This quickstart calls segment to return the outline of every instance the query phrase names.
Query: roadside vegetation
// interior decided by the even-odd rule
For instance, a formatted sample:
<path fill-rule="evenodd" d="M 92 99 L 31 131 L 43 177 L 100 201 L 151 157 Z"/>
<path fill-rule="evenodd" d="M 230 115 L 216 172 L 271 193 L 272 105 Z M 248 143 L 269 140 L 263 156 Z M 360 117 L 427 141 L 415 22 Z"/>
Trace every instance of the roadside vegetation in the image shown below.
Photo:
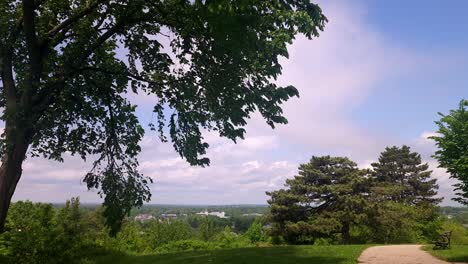
<path fill-rule="evenodd" d="M 468 245 L 452 245 L 451 248 L 443 250 L 433 250 L 432 246 L 425 246 L 424 249 L 426 250 L 434 256 L 441 259 L 446 261 L 453 262 L 467 263 L 468 261 Z"/>

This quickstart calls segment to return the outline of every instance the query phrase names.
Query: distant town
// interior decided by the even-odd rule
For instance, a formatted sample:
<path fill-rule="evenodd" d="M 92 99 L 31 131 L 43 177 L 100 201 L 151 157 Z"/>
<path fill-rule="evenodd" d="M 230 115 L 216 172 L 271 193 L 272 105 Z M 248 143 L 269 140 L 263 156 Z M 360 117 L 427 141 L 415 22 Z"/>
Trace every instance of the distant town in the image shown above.
<path fill-rule="evenodd" d="M 153 214 L 149 213 L 141 213 L 134 216 L 134 220 L 136 221 L 143 222 L 157 219 L 161 221 L 168 220 L 172 220 L 184 217 L 186 217 L 190 214 L 184 213 L 162 213 L 158 215 Z M 207 208 L 206 210 L 192 214 L 190 215 L 203 216 L 211 216 L 224 219 L 230 218 L 231 217 L 225 213 L 227 212 L 221 211 L 209 211 Z M 260 217 L 264 215 L 265 214 L 261 213 L 254 212 L 252 213 L 244 213 L 239 216 L 246 217 Z"/>

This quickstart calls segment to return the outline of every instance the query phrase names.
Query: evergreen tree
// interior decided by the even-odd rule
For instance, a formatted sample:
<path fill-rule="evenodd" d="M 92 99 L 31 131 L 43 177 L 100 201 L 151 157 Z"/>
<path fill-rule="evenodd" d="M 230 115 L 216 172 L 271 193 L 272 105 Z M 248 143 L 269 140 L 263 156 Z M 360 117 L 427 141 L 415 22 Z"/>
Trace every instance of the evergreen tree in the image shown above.
<path fill-rule="evenodd" d="M 313 156 L 308 163 L 300 165 L 298 175 L 286 181 L 286 189 L 266 193 L 272 198 L 268 201 L 271 207 L 271 219 L 274 224 L 272 231 L 274 235 L 281 235 L 289 242 L 296 243 L 312 237 L 340 233 L 343 243 L 348 243 L 350 239 L 350 226 L 359 222 L 366 217 L 364 213 L 368 184 L 368 180 L 365 176 L 367 171 L 358 169 L 356 163 L 345 157 L 332 157 L 328 156 L 320 157 Z"/>
<path fill-rule="evenodd" d="M 392 201 L 409 205 L 416 205 L 422 203 L 438 204 L 442 198 L 436 198 L 438 186 L 435 179 L 431 179 L 432 171 L 428 171 L 428 163 L 422 163 L 420 154 L 415 152 L 411 152 L 410 147 L 404 145 L 401 147 L 388 147 L 380 155 L 378 162 L 372 164 L 375 183 L 372 194 L 376 197 L 380 196 L 380 199 Z"/>

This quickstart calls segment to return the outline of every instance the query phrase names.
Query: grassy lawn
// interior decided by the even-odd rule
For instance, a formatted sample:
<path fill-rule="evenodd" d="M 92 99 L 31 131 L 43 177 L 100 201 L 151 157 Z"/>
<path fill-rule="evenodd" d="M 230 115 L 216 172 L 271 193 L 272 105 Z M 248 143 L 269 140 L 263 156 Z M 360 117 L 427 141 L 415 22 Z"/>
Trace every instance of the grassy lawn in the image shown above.
<path fill-rule="evenodd" d="M 180 264 L 184 263 L 199 264 L 209 263 L 214 264 L 279 264 L 287 263 L 304 264 L 354 264 L 361 253 L 369 245 L 350 245 L 348 246 L 293 246 L 233 249 L 224 250 L 202 251 L 196 251 L 170 254 L 152 255 L 142 255 L 136 256 L 113 254 L 100 257 L 87 263 L 92 264 L 118 264 L 122 263 L 145 264 Z"/>
<path fill-rule="evenodd" d="M 452 245 L 450 249 L 440 250 L 434 250 L 433 251 L 432 246 L 425 246 L 424 249 L 426 250 L 434 256 L 435 256 L 441 259 L 451 262 L 467 262 L 468 264 L 468 245 Z"/>

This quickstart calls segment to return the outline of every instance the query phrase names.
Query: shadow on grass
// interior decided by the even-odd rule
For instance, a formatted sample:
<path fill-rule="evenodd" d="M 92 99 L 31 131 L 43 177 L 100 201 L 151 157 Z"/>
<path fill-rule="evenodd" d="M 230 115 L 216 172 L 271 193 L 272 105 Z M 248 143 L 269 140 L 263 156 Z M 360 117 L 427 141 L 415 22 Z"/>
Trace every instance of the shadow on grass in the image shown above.
<path fill-rule="evenodd" d="M 205 251 L 198 251 L 184 252 L 165 254 L 143 255 L 127 255 L 120 253 L 113 253 L 102 257 L 96 258 L 94 263 L 99 264 L 117 264 L 124 263 L 147 264 L 176 264 L 184 263 L 203 264 L 207 263 L 216 264 L 272 264 L 295 263 L 300 264 L 349 264 L 354 263 L 360 252 L 359 250 L 353 250 L 339 254 L 331 248 L 326 249 L 315 247 L 269 247 L 267 248 L 252 248 L 232 249 Z"/>

